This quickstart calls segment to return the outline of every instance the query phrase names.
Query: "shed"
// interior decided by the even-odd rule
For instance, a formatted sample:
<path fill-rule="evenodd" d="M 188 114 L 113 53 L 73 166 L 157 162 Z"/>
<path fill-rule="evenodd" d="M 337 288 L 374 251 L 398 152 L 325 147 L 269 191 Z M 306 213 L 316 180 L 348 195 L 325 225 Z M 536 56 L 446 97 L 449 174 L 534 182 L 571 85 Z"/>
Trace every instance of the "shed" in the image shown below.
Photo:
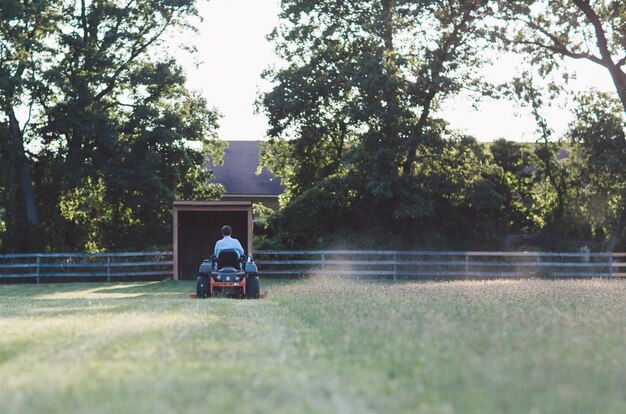
<path fill-rule="evenodd" d="M 240 241 L 247 255 L 252 253 L 253 229 L 252 201 L 174 201 L 173 206 L 173 268 L 174 280 L 185 279 L 196 279 L 199 265 L 203 260 L 211 257 L 216 241 L 222 238 L 221 227 L 228 224 L 233 230 L 233 237 Z"/>

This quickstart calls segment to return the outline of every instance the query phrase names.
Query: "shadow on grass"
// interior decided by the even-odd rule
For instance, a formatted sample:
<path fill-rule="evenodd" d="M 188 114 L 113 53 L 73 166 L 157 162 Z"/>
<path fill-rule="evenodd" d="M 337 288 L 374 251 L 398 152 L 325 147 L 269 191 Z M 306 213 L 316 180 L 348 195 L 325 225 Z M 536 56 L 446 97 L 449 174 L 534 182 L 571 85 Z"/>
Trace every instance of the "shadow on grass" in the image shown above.
<path fill-rule="evenodd" d="M 155 282 L 101 283 L 58 283 L 31 285 L 6 285 L 0 286 L 0 316 L 5 319 L 25 316 L 44 317 L 54 316 L 60 317 L 78 314 L 85 315 L 123 311 L 127 308 L 139 307 L 146 312 L 159 311 L 159 306 L 154 306 L 161 301 L 186 300 L 192 284 L 170 281 Z"/>
<path fill-rule="evenodd" d="M 176 295 L 183 291 L 186 287 L 179 283 L 165 280 L 167 281 L 107 283 L 57 283 L 30 285 L 21 284 L 17 285 L 6 285 L 0 286 L 0 297 L 29 297 L 37 299 L 43 299 L 54 296 L 68 295 L 72 298 L 88 297 L 94 294 L 104 297 L 114 298 L 123 293 L 122 297 L 152 295 Z"/>
<path fill-rule="evenodd" d="M 15 306 L 23 308 L 28 307 L 28 301 L 37 301 L 37 307 L 50 308 L 56 300 L 60 307 L 69 305 L 76 307 L 89 305 L 93 302 L 101 305 L 117 303 L 123 304 L 130 301 L 142 300 L 151 301 L 179 299 L 183 301 L 190 300 L 188 295 L 196 292 L 195 281 L 191 280 L 180 281 L 164 280 L 162 281 L 95 283 L 88 282 L 68 283 L 52 283 L 0 285 L 0 306 L 8 310 Z M 283 286 L 302 284 L 307 279 L 262 279 L 262 291 Z"/>

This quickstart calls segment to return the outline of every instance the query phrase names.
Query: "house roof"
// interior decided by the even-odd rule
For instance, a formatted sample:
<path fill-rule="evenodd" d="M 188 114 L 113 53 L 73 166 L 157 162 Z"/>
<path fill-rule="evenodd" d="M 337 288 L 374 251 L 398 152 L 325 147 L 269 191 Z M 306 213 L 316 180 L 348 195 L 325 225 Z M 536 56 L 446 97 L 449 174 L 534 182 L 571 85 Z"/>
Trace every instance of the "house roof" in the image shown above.
<path fill-rule="evenodd" d="M 206 168 L 214 172 L 214 177 L 211 182 L 223 184 L 227 195 L 259 195 L 278 196 L 284 192 L 284 187 L 281 183 L 280 178 L 274 176 L 264 167 L 258 176 L 256 172 L 259 162 L 260 141 L 227 141 L 228 147 L 226 148 L 223 160 L 223 165 L 218 166 L 214 166 L 212 162 L 207 163 Z"/>

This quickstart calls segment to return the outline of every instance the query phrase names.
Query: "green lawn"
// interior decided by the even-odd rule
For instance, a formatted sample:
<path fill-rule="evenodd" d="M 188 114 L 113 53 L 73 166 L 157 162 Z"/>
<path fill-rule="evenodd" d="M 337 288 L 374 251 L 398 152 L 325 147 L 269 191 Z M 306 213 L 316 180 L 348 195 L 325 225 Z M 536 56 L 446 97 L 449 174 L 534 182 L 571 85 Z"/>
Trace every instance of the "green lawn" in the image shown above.
<path fill-rule="evenodd" d="M 186 295 L 196 289 L 191 282 L 80 284 L 0 285 L 0 413 L 228 413 L 232 412 L 291 413 L 626 413 L 626 281 L 528 281 L 383 283 L 321 278 L 289 282 L 261 281 L 270 297 L 257 301 L 220 299 L 190 300 Z"/>

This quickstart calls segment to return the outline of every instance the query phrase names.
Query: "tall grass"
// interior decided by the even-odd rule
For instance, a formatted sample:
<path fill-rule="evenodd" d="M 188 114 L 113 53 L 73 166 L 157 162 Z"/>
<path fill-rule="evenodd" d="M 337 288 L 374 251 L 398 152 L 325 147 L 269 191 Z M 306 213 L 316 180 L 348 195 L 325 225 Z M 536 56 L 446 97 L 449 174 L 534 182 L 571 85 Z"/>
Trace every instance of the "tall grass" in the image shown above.
<path fill-rule="evenodd" d="M 195 289 L 192 283 L 176 282 L 111 284 L 0 285 L 0 413 L 177 413 L 214 412 L 305 413 L 309 412 L 506 413 L 626 413 L 626 281 L 515 281 L 388 284 L 327 278 L 318 278 L 292 282 L 263 282 L 270 294 L 267 300 L 247 301 L 223 299 L 191 300 L 185 295 Z"/>

